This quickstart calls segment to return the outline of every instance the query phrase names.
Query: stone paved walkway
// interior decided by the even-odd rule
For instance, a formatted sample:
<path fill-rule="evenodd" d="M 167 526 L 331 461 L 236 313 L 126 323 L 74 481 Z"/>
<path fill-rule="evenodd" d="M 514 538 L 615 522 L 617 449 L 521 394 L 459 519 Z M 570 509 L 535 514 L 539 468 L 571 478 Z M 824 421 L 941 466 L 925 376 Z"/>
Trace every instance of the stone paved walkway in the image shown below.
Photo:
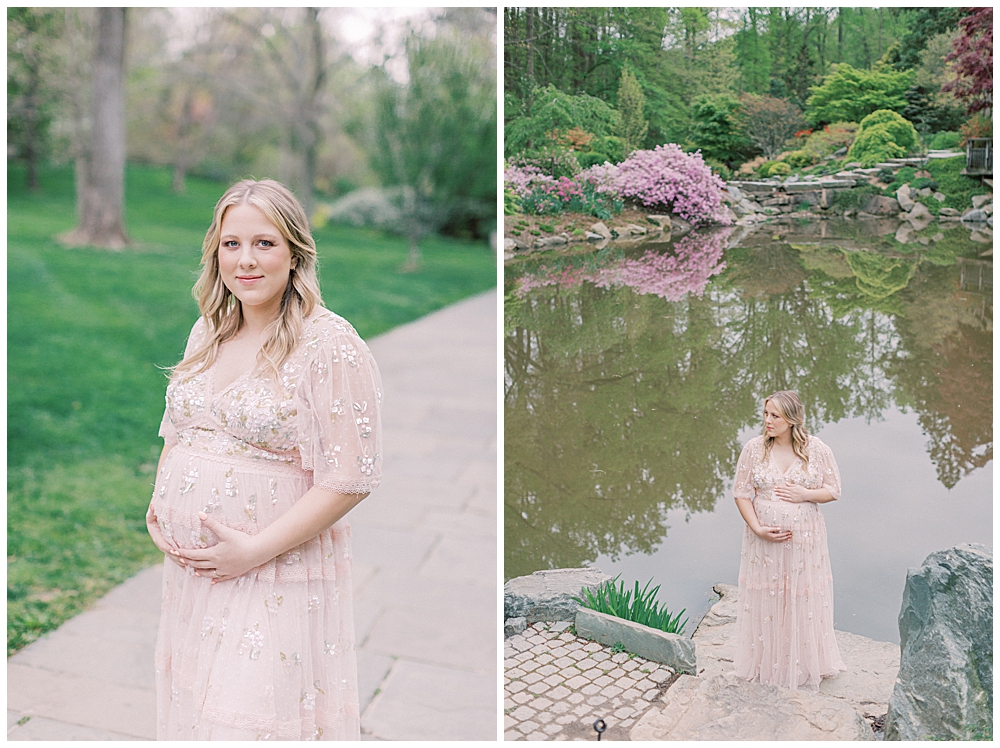
<path fill-rule="evenodd" d="M 385 463 L 383 485 L 348 515 L 353 529 L 355 609 L 363 740 L 496 740 L 498 732 L 496 664 L 497 660 L 496 291 L 490 291 L 442 310 L 369 341 L 382 375 L 386 405 L 383 417 Z M 8 740 L 146 740 L 155 738 L 155 701 L 152 659 L 159 614 L 161 567 L 156 565 L 113 590 L 91 608 L 7 660 Z"/>
<path fill-rule="evenodd" d="M 506 639 L 504 657 L 504 740 L 596 740 L 597 734 L 592 727 L 597 719 L 604 719 L 607 728 L 601 738 L 607 740 L 628 740 L 628 732 L 634 721 L 657 703 L 674 675 L 666 666 L 624 652 L 616 653 L 609 647 L 575 636 L 568 622 L 552 623 L 539 622 L 528 626 L 525 631 Z"/>

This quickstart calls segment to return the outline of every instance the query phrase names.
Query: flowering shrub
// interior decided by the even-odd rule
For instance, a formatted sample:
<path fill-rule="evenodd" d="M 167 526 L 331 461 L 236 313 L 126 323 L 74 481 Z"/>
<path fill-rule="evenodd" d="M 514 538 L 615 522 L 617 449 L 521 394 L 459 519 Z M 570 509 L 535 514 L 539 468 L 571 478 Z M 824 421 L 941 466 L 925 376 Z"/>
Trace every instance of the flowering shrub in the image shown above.
<path fill-rule="evenodd" d="M 555 178 L 544 174 L 539 167 L 533 165 L 509 166 L 504 172 L 505 190 L 509 189 L 519 198 L 522 210 L 527 213 L 542 215 L 552 215 L 567 211 L 593 215 L 605 221 L 624 207 L 615 189 L 613 175 L 618 171 L 616 167 L 609 165 L 596 166 L 581 173 L 575 178 L 563 177 Z"/>
<path fill-rule="evenodd" d="M 677 144 L 658 145 L 654 150 L 634 151 L 619 167 L 617 183 L 620 194 L 648 208 L 672 212 L 696 225 L 715 220 L 721 223 L 730 223 L 724 212 L 722 194 L 726 184 L 711 172 L 699 152 L 685 154 Z"/>
<path fill-rule="evenodd" d="M 516 290 L 517 295 L 522 298 L 534 289 L 547 286 L 574 288 L 586 281 L 602 288 L 630 287 L 635 293 L 656 295 L 669 301 L 677 301 L 692 293 L 701 297 L 711 277 L 720 273 L 725 269 L 723 254 L 732 229 L 723 229 L 709 234 L 691 233 L 674 242 L 671 253 L 650 250 L 637 258 L 629 258 L 616 253 L 597 258 L 561 258 L 556 267 L 542 266 L 533 274 L 522 277 Z"/>

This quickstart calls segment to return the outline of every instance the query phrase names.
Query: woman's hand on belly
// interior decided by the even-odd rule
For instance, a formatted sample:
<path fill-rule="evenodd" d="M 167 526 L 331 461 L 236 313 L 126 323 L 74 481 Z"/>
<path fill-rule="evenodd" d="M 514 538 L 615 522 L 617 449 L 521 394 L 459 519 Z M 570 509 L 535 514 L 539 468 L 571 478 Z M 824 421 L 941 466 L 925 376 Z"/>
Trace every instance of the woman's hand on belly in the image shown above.
<path fill-rule="evenodd" d="M 151 501 L 145 517 L 146 521 L 147 530 L 155 546 L 161 551 L 172 561 L 181 567 L 185 566 L 182 560 L 174 554 L 174 548 L 164 538 L 160 528 L 159 523 Z"/>
<path fill-rule="evenodd" d="M 804 487 L 798 484 L 779 484 L 774 487 L 773 492 L 775 497 L 779 500 L 794 503 L 802 503 L 810 501 L 811 492 Z"/>
<path fill-rule="evenodd" d="M 219 543 L 208 548 L 176 549 L 171 551 L 181 562 L 194 568 L 197 575 L 211 578 L 213 584 L 217 581 L 225 581 L 237 578 L 269 560 L 260 556 L 260 549 L 252 536 L 227 526 L 203 512 L 199 512 L 199 518 L 205 528 L 213 532 L 218 538 Z"/>

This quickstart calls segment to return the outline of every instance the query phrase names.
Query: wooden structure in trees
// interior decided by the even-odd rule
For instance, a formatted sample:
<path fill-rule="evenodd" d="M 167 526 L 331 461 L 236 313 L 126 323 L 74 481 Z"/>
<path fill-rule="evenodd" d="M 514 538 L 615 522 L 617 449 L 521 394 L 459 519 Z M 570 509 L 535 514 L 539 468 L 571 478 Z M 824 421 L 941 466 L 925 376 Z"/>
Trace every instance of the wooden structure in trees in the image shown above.
<path fill-rule="evenodd" d="M 967 141 L 966 166 L 960 174 L 970 176 L 992 176 L 992 161 L 993 155 L 992 138 L 971 138 Z"/>

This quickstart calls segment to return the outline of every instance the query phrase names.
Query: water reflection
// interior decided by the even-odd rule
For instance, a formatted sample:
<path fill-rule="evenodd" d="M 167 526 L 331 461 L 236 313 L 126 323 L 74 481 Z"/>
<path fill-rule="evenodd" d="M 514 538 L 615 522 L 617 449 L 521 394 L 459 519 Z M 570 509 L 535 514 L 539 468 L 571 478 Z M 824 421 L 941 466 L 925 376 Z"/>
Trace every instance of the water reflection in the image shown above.
<path fill-rule="evenodd" d="M 825 222 L 806 226 L 787 225 L 735 236 L 732 229 L 690 235 L 672 245 L 531 258 L 508 267 L 505 314 L 505 577 L 509 578 L 544 568 L 579 566 L 605 558 L 654 553 L 669 533 L 667 516 L 712 511 L 721 496 L 729 512 L 728 490 L 738 454 L 749 429 L 757 432 L 761 399 L 776 389 L 797 389 L 805 403 L 813 433 L 840 421 L 869 425 L 892 412 L 915 413 L 939 482 L 948 489 L 992 459 L 992 264 L 978 259 L 965 230 L 942 231 L 922 244 L 902 245 L 878 226 Z"/>

